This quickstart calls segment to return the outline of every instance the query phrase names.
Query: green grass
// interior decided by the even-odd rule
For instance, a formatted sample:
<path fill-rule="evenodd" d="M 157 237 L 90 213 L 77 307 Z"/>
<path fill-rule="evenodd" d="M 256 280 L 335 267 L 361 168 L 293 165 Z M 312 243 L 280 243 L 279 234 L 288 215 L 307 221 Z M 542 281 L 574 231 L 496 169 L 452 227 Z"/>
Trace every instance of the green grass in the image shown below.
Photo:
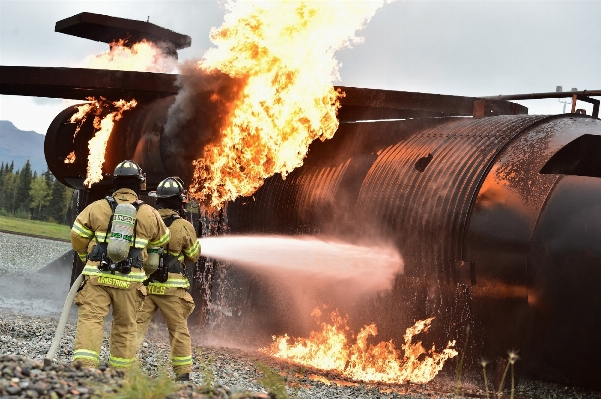
<path fill-rule="evenodd" d="M 277 399 L 290 399 L 286 387 L 284 379 L 278 374 L 276 370 L 260 362 L 256 364 L 257 369 L 262 373 L 262 377 L 258 381 L 259 384 L 263 386 L 268 393 L 273 396 Z"/>
<path fill-rule="evenodd" d="M 143 372 L 137 363 L 128 372 L 123 384 L 117 390 L 117 392 L 103 395 L 101 399 L 163 399 L 179 390 L 179 386 L 170 379 L 165 369 L 159 370 L 159 375 L 152 377 L 148 376 Z"/>
<path fill-rule="evenodd" d="M 46 222 L 9 217 L 5 216 L 0 216 L 0 230 L 3 230 L 18 233 L 31 234 L 45 237 L 68 240 L 70 239 L 70 228 L 69 226 Z"/>

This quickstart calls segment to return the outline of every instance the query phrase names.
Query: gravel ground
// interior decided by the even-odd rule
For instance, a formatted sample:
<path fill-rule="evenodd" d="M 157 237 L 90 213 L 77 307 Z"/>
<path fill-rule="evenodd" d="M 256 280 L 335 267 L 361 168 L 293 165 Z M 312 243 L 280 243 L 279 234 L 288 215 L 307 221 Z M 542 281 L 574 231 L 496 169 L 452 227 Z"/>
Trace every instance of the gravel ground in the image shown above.
<path fill-rule="evenodd" d="M 60 241 L 50 240 L 12 234 L 0 233 L 0 276 L 8 274 L 29 274 L 34 273 L 44 266 L 71 249 L 70 243 Z"/>
<path fill-rule="evenodd" d="M 0 233 L 0 339 L 0 398 L 86 398 L 112 392 L 123 383 L 123 375 L 103 366 L 98 370 L 77 370 L 69 365 L 72 354 L 77 307 L 73 307 L 54 365 L 45 368 L 41 363 L 50 345 L 68 288 L 69 271 L 52 275 L 35 272 L 69 249 L 69 244 L 60 242 Z M 320 398 L 453 398 L 454 381 L 450 372 L 442 373 L 429 384 L 396 386 L 361 384 L 348 381 L 328 373 L 279 362 L 248 349 L 216 346 L 211 338 L 221 333 L 196 326 L 191 329 L 194 349 L 194 370 L 191 374 L 191 382 L 182 386 L 174 397 L 198 398 L 209 397 L 201 392 L 203 383 L 209 380 L 217 387 L 213 392 L 219 398 L 269 398 L 260 382 L 261 374 L 257 369 L 259 362 L 270 366 L 285 379 L 289 394 L 299 399 Z M 153 323 L 139 352 L 139 364 L 146 373 L 153 375 L 168 366 L 169 349 L 167 328 L 164 324 Z M 535 381 L 521 380 L 516 391 L 516 398 L 576 398 L 601 398 L 601 393 Z M 463 385 L 465 397 L 485 397 L 480 376 L 467 376 Z M 108 332 L 110 324 L 108 319 L 105 324 L 105 340 L 102 350 L 103 359 L 108 359 Z"/>

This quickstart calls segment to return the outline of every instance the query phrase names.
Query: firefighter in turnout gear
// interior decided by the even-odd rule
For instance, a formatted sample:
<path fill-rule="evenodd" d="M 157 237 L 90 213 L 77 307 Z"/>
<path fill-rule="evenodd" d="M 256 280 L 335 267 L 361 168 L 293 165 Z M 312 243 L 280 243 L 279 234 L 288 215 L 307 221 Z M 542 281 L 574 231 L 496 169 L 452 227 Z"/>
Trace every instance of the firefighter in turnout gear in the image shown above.
<path fill-rule="evenodd" d="M 170 177 L 165 179 L 158 185 L 156 193 L 158 211 L 171 232 L 171 240 L 162 250 L 161 261 L 157 269 L 148 279 L 147 286 L 148 295 L 145 299 L 142 309 L 137 315 L 138 329 L 138 345 L 142 343 L 149 325 L 158 309 L 160 309 L 169 330 L 172 366 L 179 382 L 188 380 L 192 365 L 191 342 L 187 324 L 187 319 L 194 309 L 194 303 L 191 296 L 187 291 L 190 285 L 185 273 L 185 261 L 196 263 L 200 255 L 200 245 L 197 239 L 195 230 L 191 223 L 182 218 L 187 200 L 187 193 L 181 180 L 176 177 Z"/>
<path fill-rule="evenodd" d="M 113 318 L 111 332 L 109 365 L 114 368 L 127 369 L 133 365 L 136 351 L 136 315 L 142 306 L 146 292 L 143 282 L 146 276 L 142 268 L 147 246 L 162 246 L 170 240 L 169 231 L 156 209 L 138 200 L 138 191 L 143 187 L 145 176 L 139 166 L 133 161 L 123 161 L 114 169 L 113 180 L 116 191 L 110 196 L 90 204 L 78 215 L 71 230 L 71 245 L 85 265 L 83 271 L 84 279 L 73 301 L 78 307 L 78 317 L 74 348 L 73 364 L 79 362 L 84 367 L 98 367 L 102 342 L 104 321 L 111 306 Z M 122 256 L 114 250 L 120 246 Z"/>

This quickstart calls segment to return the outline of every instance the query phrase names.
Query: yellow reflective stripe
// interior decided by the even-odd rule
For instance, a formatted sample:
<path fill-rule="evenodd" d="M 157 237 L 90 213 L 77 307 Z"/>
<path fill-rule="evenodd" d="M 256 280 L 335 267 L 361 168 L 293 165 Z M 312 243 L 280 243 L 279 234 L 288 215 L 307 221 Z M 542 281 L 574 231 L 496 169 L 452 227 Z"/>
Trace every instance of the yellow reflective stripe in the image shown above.
<path fill-rule="evenodd" d="M 128 274 L 123 274 L 116 271 L 114 275 L 109 272 L 105 272 L 98 270 L 96 266 L 90 266 L 86 265 L 81 273 L 85 275 L 96 276 L 110 277 L 114 279 L 128 281 L 144 281 L 146 278 L 146 273 L 142 270 L 138 271 L 136 268 L 132 268 L 132 271 Z"/>
<path fill-rule="evenodd" d="M 200 249 L 200 244 L 198 240 L 197 240 L 194 245 L 190 248 L 186 250 L 185 248 L 184 251 L 184 252 L 186 256 L 191 257 L 195 255 Z"/>
<path fill-rule="evenodd" d="M 115 357 L 111 355 L 109 358 L 109 365 L 112 367 L 119 367 L 128 368 L 132 366 L 134 364 L 135 358 L 132 358 L 128 359 Z"/>
<path fill-rule="evenodd" d="M 90 350 L 83 349 L 79 349 L 74 351 L 74 355 L 73 360 L 80 359 L 89 359 L 98 362 L 100 358 L 100 354 L 97 352 Z"/>
<path fill-rule="evenodd" d="M 191 356 L 177 357 L 172 357 L 172 365 L 175 366 L 180 366 L 192 364 L 192 356 L 190 355 Z"/>
<path fill-rule="evenodd" d="M 87 253 L 78 253 L 78 256 L 83 263 L 85 264 L 87 260 Z"/>
<path fill-rule="evenodd" d="M 106 232 L 96 231 L 95 233 L 95 237 L 100 241 L 104 241 L 107 235 L 107 233 Z"/>
<path fill-rule="evenodd" d="M 169 241 L 170 237 L 170 232 L 168 229 L 167 232 L 161 237 L 156 241 L 150 241 L 149 244 L 153 246 L 162 246 L 166 244 Z"/>
<path fill-rule="evenodd" d="M 137 237 L 135 241 L 134 246 L 137 248 L 144 248 L 148 245 L 149 241 L 146 239 Z"/>
<path fill-rule="evenodd" d="M 177 288 L 188 288 L 189 286 L 189 281 L 186 279 L 181 279 L 169 278 L 166 282 L 162 283 L 158 282 L 149 282 L 149 287 L 150 285 L 158 287 Z"/>
<path fill-rule="evenodd" d="M 93 235 L 93 231 L 87 228 L 83 225 L 76 221 L 75 221 L 73 225 L 71 230 L 73 231 L 77 234 L 84 238 L 91 238 Z"/>
<path fill-rule="evenodd" d="M 180 252 L 175 252 L 169 251 L 169 254 L 178 259 L 180 262 L 184 260 L 184 255 Z"/>

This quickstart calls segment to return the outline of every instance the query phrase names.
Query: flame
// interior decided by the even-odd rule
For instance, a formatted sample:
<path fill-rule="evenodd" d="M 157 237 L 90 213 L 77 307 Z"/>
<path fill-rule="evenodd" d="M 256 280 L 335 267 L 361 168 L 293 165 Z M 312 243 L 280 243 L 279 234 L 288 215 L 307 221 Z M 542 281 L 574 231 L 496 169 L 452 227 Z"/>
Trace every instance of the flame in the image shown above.
<path fill-rule="evenodd" d="M 75 139 L 83 124 L 87 118 L 88 114 L 91 112 L 94 107 L 98 108 L 99 106 L 98 102 L 94 98 L 87 98 L 94 103 L 86 103 L 75 107 L 78 111 L 70 117 L 69 122 L 72 123 L 78 123 L 73 138 Z"/>
<path fill-rule="evenodd" d="M 89 155 L 88 157 L 87 176 L 83 184 L 89 187 L 102 179 L 102 168 L 105 158 L 106 147 L 115 122 L 121 119 L 124 111 L 132 109 L 137 105 L 137 101 L 134 99 L 130 101 L 120 100 L 111 102 L 102 97 L 99 100 L 92 97 L 88 97 L 90 102 L 79 106 L 75 107 L 78 111 L 68 120 L 72 123 L 78 123 L 74 137 L 75 138 L 81 127 L 90 114 L 94 113 L 93 127 L 96 131 L 93 137 L 88 142 Z M 63 162 L 72 164 L 75 160 L 75 155 L 73 151 Z"/>
<path fill-rule="evenodd" d="M 216 207 L 239 196 L 249 196 L 262 185 L 265 178 L 280 173 L 284 178 L 294 169 L 302 165 L 310 143 L 317 138 L 324 140 L 332 138 L 338 127 L 337 112 L 340 106 L 338 98 L 344 95 L 333 88 L 332 82 L 339 78 L 338 72 L 339 64 L 334 57 L 335 50 L 361 42 L 355 35 L 385 2 L 381 1 L 271 1 L 267 2 L 229 1 L 225 4 L 227 12 L 223 26 L 211 31 L 211 40 L 217 47 L 208 51 L 196 67 L 210 73 L 220 72 L 247 82 L 235 104 L 231 116 L 222 128 L 220 141 L 206 146 L 203 157 L 194 162 L 195 170 L 190 192 L 194 198 Z"/>
<path fill-rule="evenodd" d="M 155 43 L 144 40 L 129 46 L 126 40 L 122 39 L 117 41 L 110 43 L 110 51 L 94 56 L 89 56 L 83 61 L 86 68 L 150 72 L 167 73 L 173 71 L 176 66 L 177 61 L 175 57 L 169 55 L 160 47 Z"/>
<path fill-rule="evenodd" d="M 72 152 L 68 154 L 66 158 L 64 159 L 64 163 L 71 164 L 69 163 L 74 163 L 76 159 L 76 156 L 73 150 Z"/>
<path fill-rule="evenodd" d="M 89 153 L 87 171 L 87 177 L 84 181 L 84 185 L 89 187 L 102 179 L 102 166 L 104 162 L 107 143 L 113 128 L 114 122 L 120 120 L 124 111 L 134 108 L 137 104 L 135 99 L 128 102 L 123 100 L 116 101 L 111 103 L 116 109 L 103 117 L 97 115 L 94 120 L 94 127 L 97 131 L 94 136 L 88 143 Z"/>
<path fill-rule="evenodd" d="M 432 380 L 442 368 L 447 360 L 456 356 L 455 341 L 448 342 L 447 347 L 440 352 L 436 352 L 435 345 L 429 351 L 424 348 L 421 341 L 413 342 L 414 336 L 428 330 L 433 318 L 418 321 L 411 327 L 407 329 L 404 335 L 404 343 L 399 352 L 391 341 L 386 341 L 373 345 L 367 343 L 368 337 L 377 335 L 377 329 L 375 324 L 364 326 L 357 335 L 355 343 L 350 344 L 347 337 L 348 328 L 347 323 L 348 317 L 342 317 L 335 311 L 330 314 L 332 323 L 321 323 L 321 332 L 312 331 L 309 338 L 295 338 L 293 344 L 289 342 L 290 338 L 286 335 L 276 338 L 270 347 L 260 349 L 260 351 L 276 358 L 283 359 L 307 366 L 330 371 L 335 371 L 348 378 L 360 381 L 402 384 L 409 381 L 415 383 L 426 383 Z M 314 311 L 313 316 L 319 317 L 319 313 Z"/>

